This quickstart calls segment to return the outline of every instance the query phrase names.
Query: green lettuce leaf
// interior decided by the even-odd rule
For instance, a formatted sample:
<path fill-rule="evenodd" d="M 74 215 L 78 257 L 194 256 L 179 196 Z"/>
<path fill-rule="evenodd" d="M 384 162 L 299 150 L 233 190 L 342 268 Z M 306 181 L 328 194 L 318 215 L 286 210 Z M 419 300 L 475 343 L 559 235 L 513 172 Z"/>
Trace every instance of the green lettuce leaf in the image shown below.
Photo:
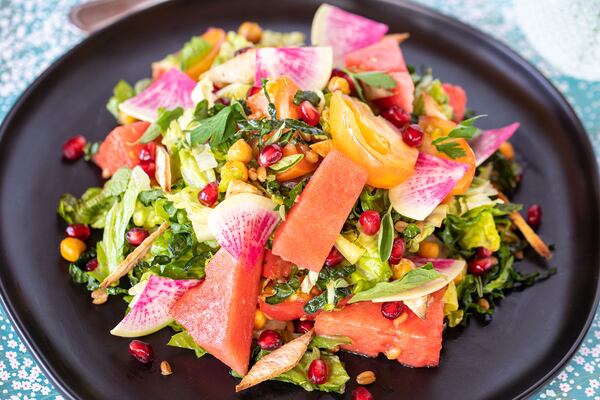
<path fill-rule="evenodd" d="M 195 353 L 197 358 L 201 357 L 207 353 L 205 349 L 196 344 L 190 334 L 185 331 L 177 333 L 172 336 L 167 344 L 169 346 L 176 347 L 193 350 Z"/>
<path fill-rule="evenodd" d="M 173 207 L 177 209 L 185 210 L 190 221 L 191 221 L 197 242 L 202 242 L 214 239 L 214 237 L 208 227 L 208 217 L 212 210 L 210 207 L 204 206 L 198 202 L 197 198 L 198 190 L 190 187 L 186 187 L 178 192 L 171 194 L 167 194 L 167 199 L 173 203 Z"/>
<path fill-rule="evenodd" d="M 441 232 L 440 236 L 445 245 L 455 253 L 459 253 L 479 247 L 484 247 L 494 252 L 500 249 L 501 239 L 496 227 L 494 216 L 497 213 L 502 213 L 502 210 L 495 211 L 494 207 L 486 206 L 482 206 L 469 211 L 462 216 L 450 215 L 446 217 L 444 230 Z"/>
<path fill-rule="evenodd" d="M 102 188 L 92 187 L 85 192 L 79 200 L 70 194 L 66 194 L 62 195 L 59 201 L 57 212 L 66 223 L 71 224 L 75 223 L 88 225 L 98 229 L 103 228 L 105 219 L 108 212 L 113 205 L 119 198 L 115 196 L 105 196 Z"/>
<path fill-rule="evenodd" d="M 218 165 L 216 160 L 208 145 L 197 145 L 190 149 L 181 149 L 178 154 L 180 163 L 179 166 L 182 177 L 186 184 L 197 189 L 201 189 L 209 183 L 216 180 L 214 169 Z"/>
<path fill-rule="evenodd" d="M 315 347 L 320 349 L 331 350 L 338 346 L 346 344 L 351 344 L 352 340 L 346 336 L 314 336 L 309 344 L 309 347 Z"/>
<path fill-rule="evenodd" d="M 184 46 L 181 50 L 178 56 L 180 64 L 180 69 L 184 71 L 192 67 L 209 53 L 213 46 L 201 37 L 195 36 L 190 39 Z"/>
<path fill-rule="evenodd" d="M 357 242 L 367 250 L 355 264 L 357 270 L 350 275 L 350 282 L 354 284 L 353 292 L 356 293 L 370 288 L 379 282 L 386 282 L 392 275 L 392 271 L 387 261 L 382 261 L 379 254 L 377 236 L 368 236 L 361 233 Z"/>
<path fill-rule="evenodd" d="M 106 107 L 109 112 L 119 121 L 119 105 L 126 100 L 136 95 L 135 89 L 124 80 L 120 80 L 113 89 L 113 95 L 108 101 Z"/>
<path fill-rule="evenodd" d="M 236 51 L 245 48 L 249 47 L 253 47 L 253 44 L 247 40 L 244 36 L 240 35 L 233 31 L 228 31 L 225 42 L 221 46 L 218 54 L 213 63 L 213 67 L 217 65 L 221 64 L 229 60 L 235 56 Z"/>

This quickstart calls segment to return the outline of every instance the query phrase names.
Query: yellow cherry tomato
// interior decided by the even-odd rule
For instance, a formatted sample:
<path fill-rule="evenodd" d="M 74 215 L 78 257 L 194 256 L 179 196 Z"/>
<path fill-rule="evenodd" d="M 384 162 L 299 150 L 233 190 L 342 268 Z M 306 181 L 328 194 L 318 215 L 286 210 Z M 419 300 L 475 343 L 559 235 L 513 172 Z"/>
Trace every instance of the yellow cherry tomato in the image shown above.
<path fill-rule="evenodd" d="M 266 318 L 265 314 L 260 310 L 258 308 L 255 312 L 254 323 L 254 329 L 257 330 L 263 329 L 266 323 Z"/>
<path fill-rule="evenodd" d="M 80 256 L 86 249 L 86 244 L 82 241 L 76 238 L 68 237 L 61 241 L 60 246 L 60 252 L 62 257 L 66 260 L 70 262 L 74 262 L 78 260 Z"/>
<path fill-rule="evenodd" d="M 410 177 L 414 171 L 414 167 L 418 154 L 418 150 L 405 144 L 401 137 L 400 132 L 382 117 L 375 116 L 371 110 L 365 103 L 345 95 L 338 91 L 332 94 L 330 105 L 330 129 L 334 148 L 343 153 L 365 169 L 368 173 L 367 184 L 375 187 L 388 189 L 398 185 Z"/>

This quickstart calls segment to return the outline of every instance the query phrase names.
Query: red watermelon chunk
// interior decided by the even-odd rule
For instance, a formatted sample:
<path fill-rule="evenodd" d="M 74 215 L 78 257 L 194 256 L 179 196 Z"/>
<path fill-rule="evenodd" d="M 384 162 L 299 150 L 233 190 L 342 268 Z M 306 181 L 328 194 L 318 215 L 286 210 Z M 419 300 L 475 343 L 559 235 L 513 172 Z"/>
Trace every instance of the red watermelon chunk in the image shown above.
<path fill-rule="evenodd" d="M 273 242 L 273 253 L 294 264 L 317 272 L 321 270 L 323 264 L 364 186 L 367 178 L 367 172 L 344 155 L 337 151 L 332 151 L 323 160 L 285 219 L 276 230 Z"/>
<path fill-rule="evenodd" d="M 262 276 L 266 278 L 272 279 L 285 278 L 289 277 L 293 264 L 272 253 L 272 251 L 267 249 L 264 254 L 264 258 L 262 270 Z"/>
<path fill-rule="evenodd" d="M 305 312 L 304 307 L 307 302 L 307 299 L 301 298 L 297 298 L 294 300 L 289 300 L 276 304 L 269 304 L 260 298 L 259 299 L 259 308 L 268 318 L 281 321 L 291 321 L 302 318 L 312 319 L 313 315 L 309 315 Z"/>
<path fill-rule="evenodd" d="M 409 310 L 407 318 L 404 322 L 397 324 L 381 315 L 381 304 L 369 302 L 361 302 L 349 305 L 338 311 L 320 313 L 316 318 L 315 331 L 317 335 L 343 335 L 352 338 L 352 344 L 341 346 L 346 350 L 374 358 L 380 353 L 390 352 L 394 349 L 399 349 L 400 353 L 397 359 L 401 364 L 412 367 L 430 367 L 437 366 L 442 345 L 443 315 L 443 304 L 441 300 L 446 289 L 442 289 L 432 295 L 430 304 L 428 305 L 426 319 L 422 320 Z"/>
<path fill-rule="evenodd" d="M 253 326 L 258 294 L 262 260 L 261 256 L 255 266 L 242 268 L 239 264 L 225 249 L 221 249 L 213 257 L 206 268 L 206 279 L 202 284 L 189 290 L 177 301 L 171 309 L 172 317 L 187 330 L 197 344 L 241 375 L 245 375 L 248 369 L 252 337 Z"/>
<path fill-rule="evenodd" d="M 447 83 L 443 83 L 442 86 L 444 90 L 448 96 L 448 101 L 449 105 L 453 108 L 453 119 L 455 122 L 459 122 L 463 120 L 467 102 L 467 95 L 464 89 L 460 86 Z"/>
<path fill-rule="evenodd" d="M 407 70 L 403 55 L 399 46 L 396 40 L 392 38 L 385 38 L 380 41 L 372 45 L 355 51 L 346 55 L 345 58 L 346 67 L 353 71 L 371 71 L 398 72 Z"/>
<path fill-rule="evenodd" d="M 103 177 L 107 178 L 113 175 L 116 171 L 122 167 L 126 167 L 133 168 L 140 163 L 139 154 L 141 149 L 146 148 L 154 159 L 155 143 L 139 144 L 134 143 L 144 134 L 150 123 L 141 121 L 129 124 L 120 126 L 111 131 L 100 146 L 97 153 L 93 156 L 93 160 L 102 170 Z"/>

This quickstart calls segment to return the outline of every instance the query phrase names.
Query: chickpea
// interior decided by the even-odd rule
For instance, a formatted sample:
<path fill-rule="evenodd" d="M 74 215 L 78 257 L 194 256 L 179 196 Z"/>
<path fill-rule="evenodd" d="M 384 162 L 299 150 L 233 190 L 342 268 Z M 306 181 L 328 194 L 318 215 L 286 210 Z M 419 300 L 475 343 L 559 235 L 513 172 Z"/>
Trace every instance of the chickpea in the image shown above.
<path fill-rule="evenodd" d="M 503 142 L 500 146 L 498 150 L 507 160 L 513 160 L 514 158 L 514 148 L 511 143 L 507 142 Z"/>
<path fill-rule="evenodd" d="M 257 330 L 263 329 L 266 323 L 266 317 L 264 313 L 260 310 L 258 308 L 255 312 L 254 323 L 254 329 Z"/>
<path fill-rule="evenodd" d="M 258 23 L 246 21 L 239 26 L 238 30 L 238 34 L 245 37 L 249 41 L 253 43 L 257 43 L 261 40 L 262 34 L 262 29 Z"/>
<path fill-rule="evenodd" d="M 234 143 L 229 149 L 227 153 L 227 161 L 240 161 L 244 163 L 247 163 L 252 160 L 252 148 L 244 139 L 240 139 Z"/>
<path fill-rule="evenodd" d="M 419 248 L 418 253 L 421 257 L 430 258 L 437 258 L 439 255 L 440 251 L 440 247 L 438 243 L 426 241 L 422 241 L 424 242 L 421 242 Z"/>
<path fill-rule="evenodd" d="M 61 241 L 60 246 L 60 251 L 61 255 L 64 259 L 68 261 L 73 262 L 77 261 L 81 255 L 86 249 L 86 244 L 82 241 L 78 239 L 70 237 L 67 237 Z"/>
<path fill-rule="evenodd" d="M 335 76 L 330 79 L 330 80 L 327 87 L 329 91 L 333 93 L 334 92 L 338 90 L 347 95 L 350 94 L 350 87 L 348 83 L 345 79 L 340 77 Z"/>
<path fill-rule="evenodd" d="M 248 170 L 246 166 L 243 162 L 239 161 L 227 161 L 221 170 L 221 180 L 219 184 L 219 192 L 226 192 L 229 184 L 231 180 L 239 180 L 244 182 L 248 182 Z"/>
<path fill-rule="evenodd" d="M 397 264 L 391 266 L 393 273 L 393 278 L 397 280 L 400 279 L 407 273 L 414 268 L 415 268 L 415 264 L 410 260 L 406 258 L 402 258 L 400 262 Z"/>

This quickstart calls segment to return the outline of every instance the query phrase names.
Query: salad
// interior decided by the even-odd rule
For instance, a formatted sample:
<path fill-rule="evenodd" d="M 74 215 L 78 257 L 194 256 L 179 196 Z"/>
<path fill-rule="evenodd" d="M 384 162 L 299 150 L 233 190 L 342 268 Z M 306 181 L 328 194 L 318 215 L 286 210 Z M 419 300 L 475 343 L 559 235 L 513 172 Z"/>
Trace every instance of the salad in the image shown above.
<path fill-rule="evenodd" d="M 538 204 L 528 207 L 525 219 L 520 213 L 522 205 L 510 202 L 523 176 L 509 140 L 519 127 L 518 121 L 487 131 L 475 127 L 484 117 L 467 108 L 467 94 L 461 86 L 436 79 L 429 68 L 418 70 L 406 64 L 400 46 L 410 35 L 388 33 L 388 26 L 323 3 L 314 16 L 309 47 L 300 32 L 271 32 L 252 22 L 243 22 L 236 33 L 214 28 L 190 39 L 181 49 L 152 64 L 152 75 L 133 84 L 118 82 L 106 107 L 119 124 L 98 144 L 77 135 L 67 141 L 62 150 L 68 160 L 83 158 L 96 164 L 106 180 L 103 187 L 90 187 L 80 198 L 67 193 L 59 200 L 58 213 L 68 226 L 59 247 L 73 281 L 89 290 L 94 304 L 101 305 L 116 295 L 126 302 L 124 318 L 109 333 L 125 338 L 140 338 L 166 328 L 173 333 L 167 345 L 191 350 L 198 357 L 214 356 L 232 369 L 238 392 L 268 380 L 278 380 L 313 390 L 343 393 L 350 377 L 338 355 L 341 349 L 371 358 L 383 353 L 389 360 L 411 367 L 438 366 L 444 331 L 466 326 L 471 319 L 490 324 L 497 302 L 516 288 L 529 286 L 555 271 L 521 273 L 515 264 L 530 249 L 549 260 L 552 251 L 535 232 L 543 214 Z M 140 339 L 131 340 L 128 351 L 143 364 L 153 362 L 152 346 Z M 353 392 L 353 399 L 373 399 L 366 386 L 377 380 L 373 371 L 364 371 L 355 378 L 359 385 Z M 163 359 L 160 370 L 165 376 L 178 369 Z M 92 229 L 98 231 L 95 244 L 90 238 Z"/>

